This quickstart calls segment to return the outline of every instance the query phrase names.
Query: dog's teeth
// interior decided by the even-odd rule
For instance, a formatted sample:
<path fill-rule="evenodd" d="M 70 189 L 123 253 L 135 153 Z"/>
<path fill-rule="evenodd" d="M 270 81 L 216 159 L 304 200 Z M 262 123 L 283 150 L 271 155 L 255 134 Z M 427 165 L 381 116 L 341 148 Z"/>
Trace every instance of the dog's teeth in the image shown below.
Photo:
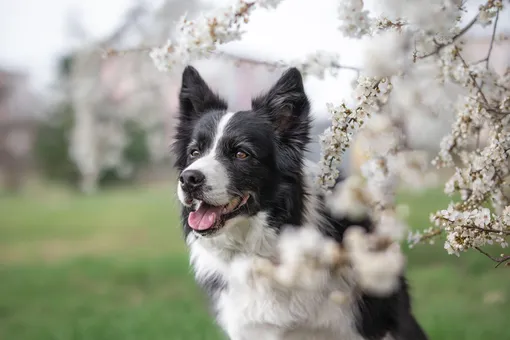
<path fill-rule="evenodd" d="M 235 209 L 238 205 L 240 200 L 239 198 L 234 198 L 225 206 L 222 212 L 223 213 L 229 213 Z"/>
<path fill-rule="evenodd" d="M 199 209 L 203 203 L 203 201 L 197 201 L 196 206 L 196 210 L 200 210 Z"/>
<path fill-rule="evenodd" d="M 249 195 L 245 195 L 247 196 L 244 196 L 241 203 L 242 205 L 246 204 L 246 203 L 248 200 L 250 196 Z"/>
<path fill-rule="evenodd" d="M 230 201 L 227 207 L 227 210 L 230 211 L 234 208 L 236 204 L 236 200 L 235 199 L 231 201 Z"/>

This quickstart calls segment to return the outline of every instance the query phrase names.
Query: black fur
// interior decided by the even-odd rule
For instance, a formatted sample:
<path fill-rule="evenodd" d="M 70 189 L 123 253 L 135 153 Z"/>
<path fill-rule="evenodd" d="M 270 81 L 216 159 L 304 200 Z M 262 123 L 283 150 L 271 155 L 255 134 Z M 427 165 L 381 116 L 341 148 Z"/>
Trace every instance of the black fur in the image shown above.
<path fill-rule="evenodd" d="M 212 111 L 223 112 L 227 109 L 227 103 L 217 95 L 213 93 L 194 67 L 186 67 L 183 73 L 181 87 L 179 95 L 179 109 L 178 122 L 173 150 L 176 157 L 175 167 L 180 171 L 183 170 L 187 162 L 188 155 L 186 151 L 191 140 L 191 135 L 198 119 L 206 113 L 210 115 Z"/>
<path fill-rule="evenodd" d="M 279 81 L 265 94 L 252 100 L 252 110 L 236 113 L 225 130 L 225 137 L 220 142 L 218 158 L 228 171 L 230 178 L 230 191 L 234 193 L 249 191 L 254 193 L 239 213 L 253 215 L 263 210 L 269 214 L 269 227 L 279 231 L 283 225 L 301 225 L 303 221 L 305 202 L 307 194 L 304 183 L 303 163 L 306 146 L 310 140 L 310 105 L 304 89 L 300 72 L 293 67 L 283 74 Z M 218 123 L 227 110 L 226 102 L 211 90 L 193 67 L 189 66 L 183 72 L 178 127 L 173 149 L 176 159 L 175 165 L 179 173 L 194 161 L 190 157 L 190 148 L 196 148 L 203 152 L 210 149 Z M 397 340 L 426 340 L 425 335 L 411 313 L 410 300 L 406 281 L 402 277 L 400 289 L 393 295 L 383 298 L 364 294 L 358 302 L 359 311 L 358 330 L 366 339 L 382 339 L 388 332 Z M 360 225 L 370 232 L 372 227 L 369 220 L 357 221 L 342 220 L 335 218 L 323 207 L 321 212 L 326 222 L 322 229 L 323 233 L 341 243 L 344 232 L 350 225 Z M 213 277 L 201 283 L 206 292 L 213 297 L 215 291 L 225 289 L 225 282 L 219 277 Z M 190 208 L 182 207 L 182 222 L 186 237 L 191 230 L 187 221 Z M 231 156 L 240 148 L 251 156 L 247 159 L 240 161 Z"/>

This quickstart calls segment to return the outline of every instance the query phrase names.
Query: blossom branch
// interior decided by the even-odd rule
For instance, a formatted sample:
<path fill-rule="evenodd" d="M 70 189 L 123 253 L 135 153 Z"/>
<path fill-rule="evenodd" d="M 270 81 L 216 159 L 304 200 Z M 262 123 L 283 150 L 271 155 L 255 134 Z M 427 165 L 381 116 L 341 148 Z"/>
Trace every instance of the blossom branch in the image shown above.
<path fill-rule="evenodd" d="M 475 247 L 475 249 L 493 261 L 497 263 L 498 264 L 494 267 L 496 268 L 500 266 L 502 264 L 506 263 L 507 266 L 509 266 L 510 264 L 508 261 L 510 261 L 510 255 L 506 255 L 506 256 L 503 255 L 499 257 L 495 257 L 482 250 L 480 247 Z"/>
<path fill-rule="evenodd" d="M 478 15 L 476 15 L 469 23 L 454 36 L 453 37 L 449 43 L 440 44 L 436 43 L 437 46 L 436 49 L 429 53 L 419 56 L 418 56 L 416 52 L 416 59 L 424 59 L 434 55 L 436 55 L 444 48 L 452 44 L 453 43 L 471 29 L 478 19 Z"/>
<path fill-rule="evenodd" d="M 353 110 L 349 109 L 344 103 L 335 108 L 332 104 L 328 104 L 328 110 L 332 115 L 332 126 L 325 131 L 320 140 L 321 144 L 321 161 L 320 159 L 321 172 L 318 178 L 318 182 L 319 186 L 327 190 L 335 186 L 336 180 L 339 174 L 339 168 L 342 155 L 349 146 L 352 138 L 352 134 L 351 130 L 361 126 L 365 119 L 369 117 L 375 104 L 377 99 L 384 91 L 379 88 L 380 84 L 387 81 L 386 79 L 364 77 L 359 80 L 357 91 L 360 94 L 357 96 L 358 106 Z"/>
<path fill-rule="evenodd" d="M 158 69 L 162 71 L 168 71 L 178 64 L 185 64 L 193 60 L 203 57 L 207 57 L 208 52 L 215 51 L 218 45 L 237 40 L 239 40 L 244 32 L 242 29 L 243 25 L 249 22 L 250 16 L 256 8 L 275 8 L 282 0 L 263 0 L 253 1 L 239 0 L 233 5 L 220 13 L 208 16 L 204 16 L 196 20 L 189 20 L 185 17 L 182 18 L 178 26 L 181 33 L 179 39 L 175 42 L 169 41 L 162 47 L 151 50 L 150 55 Z"/>
<path fill-rule="evenodd" d="M 430 56 L 437 55 L 448 79 L 467 89 L 467 95 L 460 97 L 457 119 L 452 128 L 452 132 L 442 142 L 439 158 L 445 165 L 453 165 L 452 154 L 460 155 L 462 165 L 445 187 L 445 192 L 450 193 L 458 190 L 461 194 L 462 201 L 432 215 L 432 221 L 437 225 L 428 229 L 422 234 L 418 232 L 410 235 L 410 241 L 415 243 L 434 239 L 445 232 L 447 237 L 445 248 L 449 253 L 453 254 L 486 244 L 499 243 L 503 248 L 508 245 L 505 237 L 509 237 L 510 211 L 505 196 L 500 189 L 504 184 L 504 177 L 510 173 L 507 162 L 509 154 L 508 121 L 499 112 L 508 110 L 508 93 L 504 93 L 510 80 L 498 81 L 495 74 L 487 66 L 493 49 L 496 30 L 502 5 L 501 1 L 488 0 L 479 10 L 475 17 L 451 36 L 457 25 L 462 4 L 458 6 L 456 1 L 440 2 L 444 6 L 440 9 L 431 9 L 413 22 L 404 16 L 401 21 L 406 24 L 396 29 L 414 38 L 415 50 L 413 57 L 414 65 Z M 488 25 L 495 16 L 493 34 L 485 62 L 485 71 L 466 62 L 456 42 L 468 32 L 475 24 Z M 349 36 L 370 35 L 378 30 L 366 28 L 367 23 L 373 24 L 378 21 L 369 17 L 369 13 L 363 9 L 362 1 L 353 1 L 344 6 L 351 11 L 350 15 L 344 8 L 343 19 L 348 23 L 342 27 Z M 372 63 L 372 70 L 380 72 L 394 72 L 396 78 L 400 78 L 410 67 L 399 61 L 400 55 L 396 53 L 389 53 L 386 61 L 382 53 L 386 46 L 381 46 L 377 52 L 378 60 Z M 370 195 L 362 201 L 369 201 L 378 195 L 383 186 L 384 181 L 376 182 L 372 180 L 375 173 L 371 173 L 366 183 Z M 394 149 L 384 155 L 372 153 L 373 163 L 395 161 L 391 158 L 403 155 L 403 149 Z M 489 146 L 479 152 L 481 128 L 489 128 Z M 428 47 L 431 41 L 435 46 L 432 52 L 419 55 L 417 45 Z M 379 146 L 380 133 L 371 135 L 367 144 L 373 147 Z M 502 213 L 492 216 L 484 204 L 489 201 Z M 398 15 L 408 13 L 416 19 L 416 11 L 409 6 L 398 10 Z M 427 18 L 439 17 L 450 20 L 454 25 L 445 22 L 438 25 L 436 21 Z M 382 173 L 397 175 L 400 171 L 384 166 Z M 468 153 L 467 147 L 474 138 L 477 149 Z M 396 65 L 400 63 L 403 68 L 399 70 L 388 65 Z M 391 123 L 398 131 L 398 118 Z M 356 20 L 360 21 L 357 28 L 353 28 L 353 24 Z M 404 142 L 400 141 L 395 145 L 400 145 Z M 400 53 L 405 54 L 405 48 Z M 375 99 L 373 105 L 377 106 Z"/>
<path fill-rule="evenodd" d="M 510 235 L 510 231 L 500 230 L 493 229 L 491 228 L 487 228 L 475 226 L 471 226 L 467 225 L 468 226 L 463 226 L 464 228 L 469 229 L 477 230 L 481 232 L 495 233 L 499 235 Z"/>
<path fill-rule="evenodd" d="M 475 78 L 471 72 L 469 70 L 469 66 L 461 55 L 460 50 L 459 51 L 458 49 L 457 56 L 461 61 L 463 65 L 468 73 L 473 85 L 477 89 L 478 93 L 482 99 L 486 106 L 490 106 L 488 101 L 484 93 L 483 92 L 481 87 L 477 82 Z"/>
<path fill-rule="evenodd" d="M 499 8 L 496 13 L 496 15 L 495 22 L 494 22 L 492 34 L 490 44 L 487 55 L 485 59 L 485 66 L 487 70 L 489 66 L 490 57 L 492 52 L 495 39 L 499 16 Z"/>
<path fill-rule="evenodd" d="M 463 228 L 476 230 L 482 232 L 491 233 L 495 233 L 499 235 L 510 235 L 510 230 L 506 231 L 508 230 L 495 229 L 488 226 L 481 227 L 473 225 L 467 225 L 466 224 L 462 225 L 462 229 Z M 456 220 L 443 217 L 437 217 L 438 219 L 439 220 L 445 222 L 454 223 L 457 221 Z"/>

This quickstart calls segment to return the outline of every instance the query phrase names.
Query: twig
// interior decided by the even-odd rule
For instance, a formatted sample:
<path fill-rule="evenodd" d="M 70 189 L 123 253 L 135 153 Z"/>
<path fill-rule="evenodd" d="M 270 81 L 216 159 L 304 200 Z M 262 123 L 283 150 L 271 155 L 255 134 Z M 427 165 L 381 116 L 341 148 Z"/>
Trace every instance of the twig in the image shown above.
<path fill-rule="evenodd" d="M 486 108 L 487 111 L 493 113 L 503 115 L 510 115 L 510 111 L 502 111 L 491 108 Z"/>
<path fill-rule="evenodd" d="M 102 51 L 102 55 L 105 59 L 106 58 L 117 56 L 123 56 L 127 54 L 134 53 L 144 52 L 148 52 L 153 48 L 151 47 L 133 47 L 135 48 L 130 48 L 121 50 L 117 50 L 112 48 L 104 49 L 99 49 Z"/>
<path fill-rule="evenodd" d="M 510 261 L 510 255 L 503 256 L 499 257 L 495 257 L 482 250 L 481 248 L 477 247 L 475 247 L 475 249 L 493 261 L 497 263 L 498 264 L 494 267 L 497 268 L 500 266 L 500 265 L 505 263 L 506 262 Z"/>
<path fill-rule="evenodd" d="M 488 69 L 489 63 L 490 58 L 494 43 L 495 39 L 497 26 L 499 17 L 499 8 L 496 13 L 496 16 L 494 24 L 493 29 L 491 40 L 487 56 L 485 61 L 486 63 L 486 69 Z"/>
<path fill-rule="evenodd" d="M 508 235 L 510 235 L 510 231 L 504 230 L 499 230 L 491 228 L 485 228 L 474 226 L 463 225 L 460 227 L 468 229 L 478 230 L 482 232 L 493 233 Z M 447 218 L 441 217 L 438 218 L 442 221 L 446 221 L 452 223 L 456 222 L 455 221 Z"/>
<path fill-rule="evenodd" d="M 475 78 L 469 70 L 469 66 L 461 55 L 459 50 L 459 53 L 458 51 L 457 55 L 463 64 L 467 71 L 472 81 L 474 86 L 477 88 L 478 92 L 482 98 L 486 106 L 491 106 L 490 105 L 481 88 L 477 82 Z"/>
<path fill-rule="evenodd" d="M 289 66 L 289 65 L 282 61 L 273 62 L 265 61 L 260 60 L 247 57 L 236 56 L 229 53 L 215 50 L 217 51 L 209 51 L 210 54 L 217 57 L 222 57 L 233 60 L 237 63 L 238 62 L 246 62 L 269 67 L 270 68 L 285 68 Z M 145 53 L 150 51 L 154 47 L 141 46 L 143 47 L 137 47 L 120 50 L 112 49 L 102 49 L 102 54 L 104 58 L 107 58 L 117 56 L 123 56 L 127 54 L 136 53 Z M 332 63 L 329 67 L 336 69 L 340 69 L 354 71 L 359 75 L 361 69 L 357 67 L 347 65 L 343 65 L 338 63 Z"/>
<path fill-rule="evenodd" d="M 461 226 L 464 228 L 469 229 L 478 230 L 482 232 L 493 233 L 499 234 L 510 235 L 510 231 L 502 230 L 498 230 L 490 228 L 485 228 L 474 226 Z"/>
<path fill-rule="evenodd" d="M 420 56 L 415 57 L 418 59 L 423 59 L 429 57 L 438 53 L 445 47 L 450 45 L 455 42 L 455 41 L 466 33 L 476 22 L 478 18 L 478 15 L 476 15 L 460 32 L 453 37 L 451 42 L 444 44 L 437 44 L 437 46 L 435 50 L 427 54 Z"/>
<path fill-rule="evenodd" d="M 419 241 L 420 243 L 424 241 L 426 241 L 442 234 L 444 230 L 439 228 L 427 233 L 423 234 L 419 239 Z"/>
<path fill-rule="evenodd" d="M 481 136 L 481 128 L 479 125 L 476 129 L 476 149 L 478 150 L 480 148 Z"/>
<path fill-rule="evenodd" d="M 360 71 L 361 73 L 361 69 L 357 67 L 352 66 L 348 66 L 335 63 L 334 62 L 331 66 L 334 68 L 349 70 L 355 71 L 359 73 Z"/>

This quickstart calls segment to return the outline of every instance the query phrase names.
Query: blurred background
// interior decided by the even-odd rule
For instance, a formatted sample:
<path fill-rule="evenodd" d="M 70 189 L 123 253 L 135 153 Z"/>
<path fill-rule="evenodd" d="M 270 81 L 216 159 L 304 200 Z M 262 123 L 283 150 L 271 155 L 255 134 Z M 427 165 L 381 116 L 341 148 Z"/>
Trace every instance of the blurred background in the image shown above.
<path fill-rule="evenodd" d="M 0 339 L 223 339 L 207 312 L 205 299 L 193 282 L 179 225 L 171 154 L 168 147 L 172 139 L 182 67 L 169 74 L 157 71 L 144 48 L 161 45 L 175 35 L 175 21 L 186 12 L 192 18 L 205 11 L 229 4 L 232 0 L 45 0 L 0 0 L 0 195 Z M 337 31 L 337 0 L 285 0 L 275 12 L 255 12 L 242 40 L 222 46 L 212 58 L 193 63 L 212 87 L 227 99 L 232 110 L 248 109 L 251 97 L 268 88 L 282 72 L 279 61 L 292 62 L 319 50 L 339 53 L 342 65 L 360 66 L 361 42 L 348 40 Z M 507 319 L 510 312 L 510 277 L 507 269 L 494 269 L 492 262 L 478 254 L 465 254 L 459 258 L 447 255 L 441 243 L 408 250 L 409 276 L 417 316 L 432 339 L 509 339 Z M 321 156 L 317 136 L 330 124 L 325 103 L 349 102 L 355 71 L 341 70 L 336 77 L 307 78 L 305 85 L 312 103 L 314 117 L 313 138 L 308 157 L 316 162 Z M 428 116 L 409 114 L 403 123 L 410 146 L 435 156 L 440 139 L 449 129 L 453 116 Z M 407 217 L 411 228 L 422 229 L 429 225 L 428 214 L 447 205 L 450 199 L 443 195 L 441 186 L 449 173 L 440 173 L 436 187 L 419 193 L 402 188 L 399 199 L 409 210 Z M 492 30 L 476 27 L 464 38 L 466 55 L 470 61 L 485 58 Z M 510 40 L 495 44 L 491 61 L 500 74 L 510 65 Z M 342 168 L 346 174 L 358 171 L 363 158 L 355 143 L 346 155 Z M 500 15 L 499 34 L 510 35 L 510 14 L 508 9 Z M 109 49 L 132 50 L 122 55 L 103 57 Z M 481 1 L 470 1 L 471 13 Z"/>

